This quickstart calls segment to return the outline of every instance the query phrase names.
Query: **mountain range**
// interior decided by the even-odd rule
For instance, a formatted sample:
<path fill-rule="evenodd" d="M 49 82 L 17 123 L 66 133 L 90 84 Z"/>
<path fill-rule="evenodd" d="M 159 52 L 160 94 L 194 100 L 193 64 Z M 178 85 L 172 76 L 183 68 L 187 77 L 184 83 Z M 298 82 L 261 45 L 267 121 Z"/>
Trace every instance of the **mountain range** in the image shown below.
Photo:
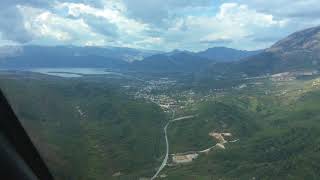
<path fill-rule="evenodd" d="M 320 62 L 320 26 L 300 31 L 292 34 L 276 43 L 271 47 L 264 50 L 252 51 L 245 51 L 222 47 L 210 48 L 204 51 L 199 52 L 181 51 L 177 50 L 170 52 L 164 52 L 126 48 L 114 47 L 85 47 L 63 46 L 51 47 L 29 46 L 9 46 L 0 48 L 0 68 L 15 68 L 64 67 L 81 67 L 104 68 L 145 72 L 197 72 L 204 71 L 210 74 L 245 74 L 252 76 L 288 71 L 317 70 Z"/>
<path fill-rule="evenodd" d="M 233 62 L 249 57 L 257 54 L 262 52 L 263 50 L 250 51 L 242 50 L 238 50 L 230 48 L 222 47 L 213 47 L 215 48 L 210 48 L 204 51 L 198 52 L 197 55 L 202 57 L 214 60 L 217 62 Z"/>
<path fill-rule="evenodd" d="M 140 71 L 154 72 L 181 71 L 197 71 L 205 67 L 209 64 L 221 62 L 233 62 L 257 53 L 259 51 L 242 51 L 234 49 L 218 47 L 216 48 L 211 48 L 201 52 L 195 52 L 175 50 L 167 53 L 158 51 L 136 49 L 115 47 L 86 47 L 64 46 L 49 47 L 37 46 L 6 46 L 0 48 L 0 68 L 39 68 L 44 67 L 48 68 L 63 67 L 79 67 L 104 68 Z"/>
<path fill-rule="evenodd" d="M 160 52 L 156 51 L 146 50 L 141 50 L 129 48 L 107 47 L 87 47 L 65 46 L 55 46 L 51 47 L 39 46 L 6 46 L 0 48 L 0 67 L 7 68 L 28 68 L 51 67 L 51 68 L 58 67 L 92 67 L 115 68 L 119 68 L 124 66 L 130 62 L 142 60 L 146 57 Z"/>

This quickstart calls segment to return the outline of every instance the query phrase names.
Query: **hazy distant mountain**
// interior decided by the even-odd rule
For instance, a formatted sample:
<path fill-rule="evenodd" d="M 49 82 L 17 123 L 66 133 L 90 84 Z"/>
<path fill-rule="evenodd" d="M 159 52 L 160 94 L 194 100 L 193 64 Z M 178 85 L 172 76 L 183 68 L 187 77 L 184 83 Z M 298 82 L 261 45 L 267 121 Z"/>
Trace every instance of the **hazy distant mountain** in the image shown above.
<path fill-rule="evenodd" d="M 214 61 L 198 56 L 193 53 L 182 51 L 174 51 L 174 52 L 163 54 L 159 54 L 151 56 L 146 58 L 142 61 L 137 61 L 133 62 L 132 67 L 136 70 L 147 72 L 191 72 L 198 71 L 205 68 L 208 64 L 214 63 Z"/>
<path fill-rule="evenodd" d="M 0 58 L 6 57 L 19 56 L 24 56 L 37 55 L 40 53 L 47 56 L 50 55 L 54 55 L 58 54 L 66 56 L 73 56 L 77 57 L 86 56 L 99 56 L 108 58 L 117 59 L 125 61 L 130 62 L 137 60 L 142 60 L 146 57 L 156 54 L 161 53 L 160 51 L 144 50 L 130 48 L 120 47 L 94 47 L 88 46 L 84 47 L 72 46 L 6 46 L 4 47 L 0 47 Z"/>
<path fill-rule="evenodd" d="M 181 53 L 192 55 L 196 55 L 196 53 L 190 51 L 184 50 L 180 50 L 176 49 L 170 52 L 164 53 L 161 54 L 166 54 L 164 55 L 170 56 L 178 54 L 183 54 Z"/>
<path fill-rule="evenodd" d="M 51 47 L 29 46 L 24 46 L 16 53 L 11 54 L 1 58 L 0 61 L 0 67 L 7 68 L 28 68 L 51 67 L 96 67 L 103 66 L 111 67 L 115 68 L 123 63 L 122 61 L 113 57 L 104 57 L 101 55 L 94 55 L 93 49 L 84 51 L 84 49 L 79 47 L 65 47 L 61 46 L 57 47 Z"/>
<path fill-rule="evenodd" d="M 214 66 L 214 64 L 222 62 L 234 62 L 239 61 L 244 58 L 257 54 L 263 51 L 245 51 L 228 48 L 222 47 L 217 47 L 215 48 L 211 48 L 204 51 L 198 52 L 197 53 L 188 51 L 176 50 L 166 53 L 153 55 L 146 58 L 142 61 L 138 61 L 134 62 L 132 67 L 136 70 L 140 71 L 151 72 L 194 72 L 201 71 L 205 69 L 209 66 Z"/>
<path fill-rule="evenodd" d="M 165 53 L 157 51 L 144 50 L 128 48 L 112 47 L 86 47 L 64 46 L 47 47 L 41 46 L 6 46 L 0 48 L 0 68 L 31 68 L 48 67 L 52 68 L 57 67 L 95 67 L 119 69 L 130 69 L 134 71 L 153 72 L 174 72 L 178 71 L 189 72 L 199 71 L 206 68 L 208 65 L 220 62 L 225 62 L 236 61 L 253 54 L 258 53 L 255 51 L 243 51 L 227 48 L 211 48 L 205 51 L 197 53 L 186 51 L 175 50 L 171 52 Z"/>
<path fill-rule="evenodd" d="M 37 46 L 8 46 L 0 48 L 0 67 L 5 68 L 21 68 L 44 67 L 96 67 L 117 68 L 129 64 L 126 62 L 130 62 L 145 59 L 143 58 L 147 57 L 160 52 L 155 51 L 141 50 L 128 48 L 112 47 L 86 47 L 64 46 L 49 47 Z"/>
<path fill-rule="evenodd" d="M 172 55 L 180 53 L 183 53 L 208 59 L 214 61 L 218 63 L 221 62 L 234 62 L 260 53 L 264 51 L 263 50 L 249 51 L 244 50 L 240 50 L 224 47 L 212 47 L 214 48 L 210 48 L 203 51 L 198 52 L 194 52 L 181 50 L 175 50 L 171 52 L 167 53 L 164 54 L 168 55 Z"/>
<path fill-rule="evenodd" d="M 204 51 L 203 51 L 196 53 L 196 55 L 213 60 L 214 60 L 217 62 L 232 62 L 237 61 L 250 56 L 255 55 L 263 51 L 261 50 L 254 51 L 238 50 L 230 48 L 222 47 L 213 47 L 215 48 L 210 48 Z"/>

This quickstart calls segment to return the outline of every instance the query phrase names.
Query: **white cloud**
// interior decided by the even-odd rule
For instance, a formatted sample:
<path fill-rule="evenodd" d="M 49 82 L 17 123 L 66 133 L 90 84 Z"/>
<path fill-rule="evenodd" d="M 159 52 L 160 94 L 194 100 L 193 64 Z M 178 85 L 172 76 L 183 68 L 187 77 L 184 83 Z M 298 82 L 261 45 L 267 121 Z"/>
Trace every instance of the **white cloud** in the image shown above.
<path fill-rule="evenodd" d="M 49 0 L 44 3 L 40 0 L 16 0 L 9 3 L 0 3 L 11 9 L 0 12 L 0 31 L 2 35 L 0 42 L 6 43 L 5 38 L 17 42 L 25 42 L 50 45 L 54 44 L 93 45 L 100 45 L 123 46 L 165 50 L 180 49 L 199 50 L 214 46 L 226 46 L 243 49 L 253 49 L 264 48 L 270 45 L 275 41 L 297 30 L 316 25 L 320 22 L 320 7 L 317 0 L 270 0 L 266 1 L 258 0 L 223 0 L 218 1 L 206 0 L 81 0 Z M 15 9 L 19 9 L 18 13 L 14 15 Z"/>
<path fill-rule="evenodd" d="M 29 32 L 33 34 L 34 38 L 32 42 L 42 43 L 40 42 L 48 43 L 59 44 L 70 44 L 81 45 L 85 42 L 89 40 L 96 40 L 105 38 L 93 32 L 89 26 L 81 19 L 70 19 L 64 18 L 45 10 L 24 6 L 19 6 L 19 8 L 24 17 L 24 26 Z"/>
<path fill-rule="evenodd" d="M 265 35 L 261 33 L 267 29 L 280 29 L 286 26 L 288 22 L 286 19 L 280 20 L 275 20 L 272 15 L 258 12 L 249 8 L 248 6 L 235 3 L 223 3 L 220 7 L 217 13 L 209 16 L 210 15 L 190 16 L 182 17 L 172 22 L 172 25 L 166 33 L 166 43 L 171 44 L 176 48 L 182 47 L 196 50 L 205 48 L 209 46 L 218 45 L 226 45 L 238 48 L 253 49 L 265 47 L 265 42 L 256 43 L 253 47 L 253 43 L 250 42 L 249 36 L 260 35 Z M 193 47 L 189 45 L 193 43 Z"/>
<path fill-rule="evenodd" d="M 84 42 L 84 46 L 103 46 L 107 44 L 107 42 L 103 39 L 100 39 L 96 40 L 89 40 Z"/>
<path fill-rule="evenodd" d="M 127 13 L 132 17 L 136 19 L 141 20 L 149 24 L 166 27 L 168 21 L 181 13 L 187 8 L 190 14 L 190 10 L 199 8 L 200 7 L 206 7 L 211 5 L 213 1 L 211 0 L 120 0 L 127 8 Z"/>
<path fill-rule="evenodd" d="M 28 30 L 35 29 L 37 29 L 37 32 L 33 32 L 37 35 L 35 36 L 47 36 L 52 37 L 60 41 L 65 41 L 70 40 L 72 39 L 71 35 L 67 32 L 60 30 L 59 26 L 63 23 L 68 23 L 62 19 L 48 12 L 44 12 L 37 16 L 36 16 L 34 20 L 30 23 L 26 22 L 26 26 Z"/>
<path fill-rule="evenodd" d="M 106 3 L 104 7 L 102 9 L 91 7 L 91 6 L 80 3 L 60 3 L 55 6 L 55 8 L 60 9 L 66 8 L 68 12 L 68 15 L 75 17 L 80 18 L 87 15 L 91 15 L 97 17 L 103 18 L 104 20 L 117 26 L 122 33 L 133 34 L 142 32 L 148 29 L 149 28 L 147 24 L 139 22 L 133 19 L 131 19 L 125 16 L 125 7 L 118 2 L 112 3 L 114 1 L 111 1 Z"/>
<path fill-rule="evenodd" d="M 233 1 L 239 2 L 239 3 L 248 5 L 249 7 L 257 9 L 259 11 L 272 14 L 275 16 L 280 17 L 298 17 L 302 18 L 311 17 L 312 19 L 319 16 L 320 12 L 319 0 L 228 0 L 231 2 L 235 2 Z"/>
<path fill-rule="evenodd" d="M 84 45 L 101 44 L 105 42 L 105 45 L 122 46 L 143 48 L 143 42 L 146 46 L 151 43 L 156 43 L 158 39 L 155 37 L 150 37 L 146 34 L 152 30 L 148 24 L 139 21 L 132 18 L 127 17 L 126 12 L 126 7 L 118 1 L 109 1 L 104 4 L 103 8 L 96 8 L 89 5 L 84 4 L 80 3 L 61 3 L 55 4 L 54 10 L 60 12 L 66 11 L 67 12 L 64 18 L 79 19 L 83 20 L 91 29 L 91 30 L 100 35 L 105 37 L 109 37 L 113 39 L 113 42 L 100 41 L 97 43 L 93 43 L 93 41 L 89 41 Z"/>
<path fill-rule="evenodd" d="M 277 26 L 283 26 L 287 23 L 286 22 L 285 20 L 275 20 L 273 16 L 274 15 L 264 13 L 256 12 L 258 11 L 249 9 L 247 5 L 245 5 L 234 3 L 226 3 L 221 5 L 220 10 L 220 11 L 217 16 L 216 16 L 218 20 L 226 20 L 230 22 L 234 25 L 241 26 L 245 26 L 249 24 L 258 26 L 263 27 L 268 27 L 276 25 Z"/>
<path fill-rule="evenodd" d="M 128 47 L 137 48 L 154 49 L 163 49 L 164 42 L 162 38 L 158 37 L 147 37 L 145 38 L 144 38 L 140 40 L 136 41 L 131 44 L 128 44 Z"/>

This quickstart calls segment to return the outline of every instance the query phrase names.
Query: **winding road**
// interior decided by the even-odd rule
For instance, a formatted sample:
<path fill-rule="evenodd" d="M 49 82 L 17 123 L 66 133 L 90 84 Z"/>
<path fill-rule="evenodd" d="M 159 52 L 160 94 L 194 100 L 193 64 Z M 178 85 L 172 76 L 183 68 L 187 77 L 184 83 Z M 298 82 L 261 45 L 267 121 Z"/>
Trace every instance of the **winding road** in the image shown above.
<path fill-rule="evenodd" d="M 167 128 L 170 123 L 170 121 L 169 121 L 164 128 L 164 131 L 166 143 L 166 154 L 164 159 L 161 165 L 155 174 L 151 179 L 151 180 L 155 179 L 166 165 L 168 160 L 169 154 L 169 144 L 167 134 Z"/>
<path fill-rule="evenodd" d="M 157 171 L 151 179 L 152 180 L 154 180 L 159 174 L 167 164 L 167 163 L 169 156 L 169 141 L 167 135 L 167 129 L 170 124 L 171 123 L 177 121 L 179 121 L 192 118 L 196 117 L 192 115 L 190 116 L 186 116 L 174 119 L 170 121 L 166 124 L 164 128 L 164 132 L 166 144 L 166 154 L 164 159 L 161 165 L 158 169 Z"/>

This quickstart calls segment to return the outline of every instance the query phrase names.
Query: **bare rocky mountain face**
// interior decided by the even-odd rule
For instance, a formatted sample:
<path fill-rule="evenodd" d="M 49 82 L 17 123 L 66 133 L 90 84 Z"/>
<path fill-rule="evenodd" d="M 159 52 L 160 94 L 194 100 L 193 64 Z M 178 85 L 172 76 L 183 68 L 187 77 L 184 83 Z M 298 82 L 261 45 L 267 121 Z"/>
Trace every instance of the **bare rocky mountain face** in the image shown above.
<path fill-rule="evenodd" d="M 282 53 L 287 53 L 295 51 L 305 51 L 309 52 L 316 51 L 320 50 L 320 26 L 316 26 L 318 27 L 315 27 L 304 30 L 294 33 L 273 45 L 272 47 L 266 50 L 267 52 Z"/>
<path fill-rule="evenodd" d="M 315 65 L 319 64 L 320 58 L 320 26 L 316 27 L 297 32 L 293 34 L 278 42 L 270 48 L 266 50 L 266 52 L 270 52 L 275 54 L 281 57 L 282 60 L 295 60 L 299 62 L 304 63 Z"/>
<path fill-rule="evenodd" d="M 257 75 L 272 74 L 284 72 L 307 71 L 317 71 L 320 67 L 320 26 L 307 29 L 294 33 L 283 39 L 279 41 L 269 48 L 258 54 L 245 59 L 242 61 L 218 67 L 228 69 L 223 73 L 243 73 L 249 75 L 255 76 Z"/>

